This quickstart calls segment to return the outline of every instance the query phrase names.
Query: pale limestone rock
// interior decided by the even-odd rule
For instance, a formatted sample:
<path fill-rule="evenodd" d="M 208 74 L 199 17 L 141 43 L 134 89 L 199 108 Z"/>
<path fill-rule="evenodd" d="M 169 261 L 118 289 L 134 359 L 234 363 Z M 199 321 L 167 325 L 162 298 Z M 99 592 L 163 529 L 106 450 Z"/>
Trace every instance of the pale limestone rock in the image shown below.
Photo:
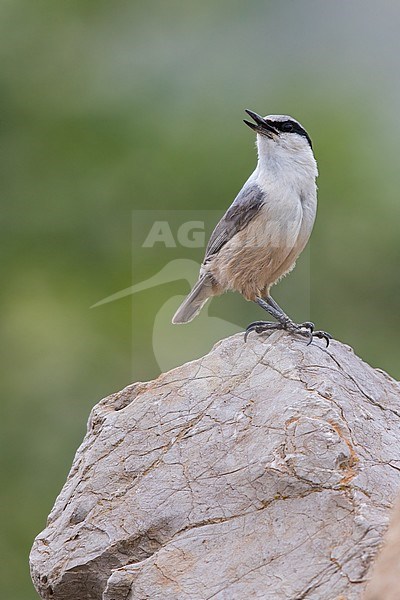
<path fill-rule="evenodd" d="M 305 340 L 278 331 L 270 335 L 251 335 L 246 345 L 242 333 L 222 341 L 206 356 L 160 376 L 156 381 L 134 384 L 100 402 L 92 411 L 85 439 L 78 450 L 67 481 L 52 510 L 45 530 L 36 539 L 30 556 L 33 581 L 42 598 L 50 600 L 246 600 L 253 597 L 268 600 L 354 600 L 361 597 L 370 565 L 386 527 L 388 510 L 400 486 L 400 386 L 386 374 L 363 363 L 348 347 L 333 341 L 328 349 L 318 340 L 308 347 Z"/>
<path fill-rule="evenodd" d="M 389 529 L 386 534 L 383 545 L 373 566 L 370 580 L 367 586 L 366 592 L 363 600 L 400 600 L 400 497 L 398 499 L 394 509 L 391 514 Z"/>

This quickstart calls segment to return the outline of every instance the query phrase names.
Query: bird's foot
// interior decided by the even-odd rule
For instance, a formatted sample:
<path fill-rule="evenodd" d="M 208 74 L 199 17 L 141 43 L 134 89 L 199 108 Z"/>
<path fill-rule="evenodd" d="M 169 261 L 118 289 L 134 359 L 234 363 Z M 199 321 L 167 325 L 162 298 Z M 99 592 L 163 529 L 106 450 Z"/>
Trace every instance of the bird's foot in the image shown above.
<path fill-rule="evenodd" d="M 314 337 L 324 339 L 328 348 L 332 335 L 324 331 L 314 329 L 314 323 L 310 322 L 305 322 L 300 324 L 290 323 L 287 324 L 286 329 L 291 332 L 302 335 L 304 337 L 308 337 L 308 346 L 312 343 Z"/>
<path fill-rule="evenodd" d="M 246 328 L 244 337 L 244 341 L 246 342 L 249 334 L 253 331 L 257 333 L 261 333 L 266 331 L 282 329 L 284 328 L 282 324 L 278 322 L 256 321 L 249 324 Z"/>
<path fill-rule="evenodd" d="M 321 338 L 319 339 L 324 339 L 326 343 L 326 347 L 328 347 L 331 339 L 333 339 L 333 336 L 327 332 L 322 330 L 316 330 L 318 331 L 314 331 L 310 332 L 311 336 L 307 345 L 311 344 L 311 341 L 312 343 L 314 337 Z"/>
<path fill-rule="evenodd" d="M 314 331 L 315 327 L 314 323 L 312 322 L 307 321 L 297 325 L 300 326 L 298 327 L 309 329 L 311 332 Z"/>
<path fill-rule="evenodd" d="M 245 335 L 245 343 L 249 334 L 253 331 L 257 333 L 273 330 L 285 330 L 291 333 L 300 335 L 308 338 L 308 346 L 312 342 L 314 337 L 326 340 L 327 348 L 332 337 L 330 334 L 324 331 L 314 330 L 314 324 L 311 322 L 306 322 L 299 324 L 289 321 L 283 323 L 279 322 L 255 321 L 246 328 Z"/>

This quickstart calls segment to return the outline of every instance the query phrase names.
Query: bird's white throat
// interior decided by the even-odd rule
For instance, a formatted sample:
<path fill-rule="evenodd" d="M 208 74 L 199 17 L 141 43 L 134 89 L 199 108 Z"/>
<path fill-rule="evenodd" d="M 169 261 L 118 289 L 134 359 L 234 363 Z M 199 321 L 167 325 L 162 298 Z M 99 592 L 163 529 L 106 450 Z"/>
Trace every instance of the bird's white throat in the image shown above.
<path fill-rule="evenodd" d="M 256 180 L 263 189 L 267 189 L 271 185 L 275 186 L 279 182 L 285 185 L 289 185 L 299 190 L 315 186 L 315 180 L 318 175 L 317 164 L 313 154 L 312 150 L 306 141 L 298 136 L 292 136 L 292 138 L 287 144 L 284 139 L 277 142 L 264 136 L 257 135 L 258 164 L 254 174 Z"/>

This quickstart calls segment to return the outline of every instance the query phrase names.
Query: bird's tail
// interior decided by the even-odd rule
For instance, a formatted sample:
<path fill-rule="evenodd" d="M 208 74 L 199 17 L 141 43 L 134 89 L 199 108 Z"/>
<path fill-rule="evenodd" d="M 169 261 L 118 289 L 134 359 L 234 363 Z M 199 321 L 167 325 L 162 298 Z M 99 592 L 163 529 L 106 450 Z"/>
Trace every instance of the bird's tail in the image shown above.
<path fill-rule="evenodd" d="M 212 289 L 210 279 L 206 276 L 202 276 L 197 282 L 187 297 L 180 306 L 176 312 L 172 320 L 172 324 L 181 324 L 189 322 L 195 318 L 202 308 L 210 296 L 212 296 Z"/>

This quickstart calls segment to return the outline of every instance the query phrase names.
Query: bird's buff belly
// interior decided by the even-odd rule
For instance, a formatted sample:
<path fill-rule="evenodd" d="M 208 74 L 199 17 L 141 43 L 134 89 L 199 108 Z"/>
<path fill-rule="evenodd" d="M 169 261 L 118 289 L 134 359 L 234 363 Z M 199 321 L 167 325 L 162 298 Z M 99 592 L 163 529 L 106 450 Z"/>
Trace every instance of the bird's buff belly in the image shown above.
<path fill-rule="evenodd" d="M 294 236 L 287 232 L 285 236 L 275 237 L 262 235 L 258 237 L 249 235 L 249 229 L 244 232 L 240 232 L 230 240 L 210 262 L 207 269 L 215 282 L 215 293 L 221 293 L 227 290 L 236 290 L 249 300 L 253 300 L 258 296 L 265 296 L 269 291 L 270 287 L 293 268 L 299 253 L 296 248 L 298 235 L 297 229 Z"/>

